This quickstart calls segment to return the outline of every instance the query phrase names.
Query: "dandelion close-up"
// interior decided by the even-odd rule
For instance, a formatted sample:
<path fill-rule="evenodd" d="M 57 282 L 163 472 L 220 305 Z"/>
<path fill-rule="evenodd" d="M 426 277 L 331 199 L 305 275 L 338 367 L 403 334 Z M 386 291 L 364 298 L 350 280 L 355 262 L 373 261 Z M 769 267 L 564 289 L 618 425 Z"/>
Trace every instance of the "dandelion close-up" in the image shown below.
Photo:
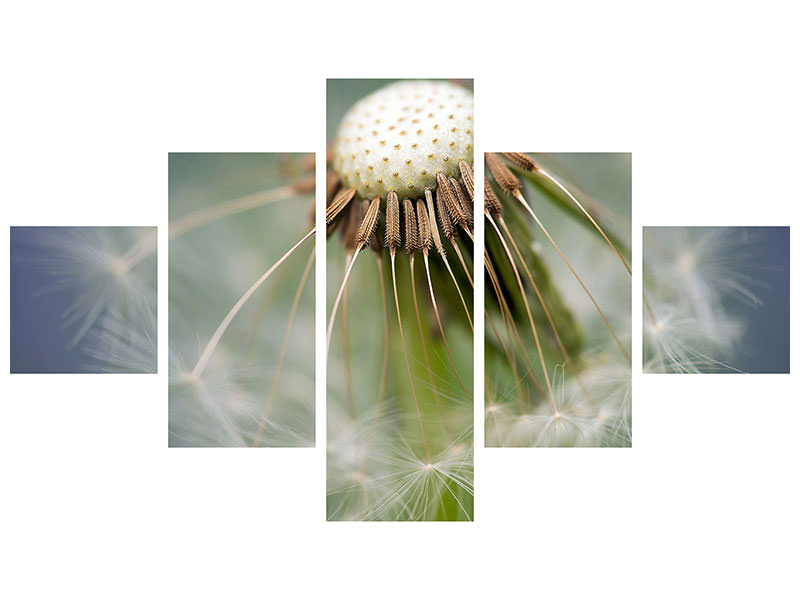
<path fill-rule="evenodd" d="M 643 369 L 652 373 L 688 373 L 741 372 L 786 373 L 789 369 L 789 229 L 785 227 L 645 227 L 643 234 Z"/>
<path fill-rule="evenodd" d="M 314 155 L 272 154 L 170 154 L 169 343 L 170 347 L 169 438 L 170 446 L 314 446 L 314 228 L 313 223 Z"/>
<path fill-rule="evenodd" d="M 104 372 L 109 373 L 156 373 L 157 367 L 156 227 L 12 227 L 11 232 L 11 372 L 32 373 Z"/>
<path fill-rule="evenodd" d="M 328 80 L 330 155 L 326 195 L 328 316 L 327 335 L 327 409 L 328 518 L 334 520 L 472 520 L 472 400 L 473 130 L 473 102 L 470 82 L 424 81 L 393 82 Z"/>
<path fill-rule="evenodd" d="M 594 447 L 631 445 L 630 272 L 630 154 L 570 154 L 534 155 L 511 152 L 486 154 L 484 267 L 486 280 L 485 347 L 486 442 L 488 446 Z"/>
<path fill-rule="evenodd" d="M 793 3 L 522 2 L 473 6 L 438 3 L 113 3 L 5 2 L 4 7 L 3 214 L 8 235 L 8 374 L 0 374 L 0 454 L 2 460 L 0 600 L 150 598 L 223 600 L 265 595 L 277 598 L 478 599 L 800 599 L 794 547 L 800 534 L 795 470 L 800 403 L 791 347 L 799 333 L 789 317 L 800 296 L 790 294 L 790 229 L 800 227 L 794 189 L 798 153 L 797 22 Z M 460 42 L 436 45 L 432 26 Z"/>

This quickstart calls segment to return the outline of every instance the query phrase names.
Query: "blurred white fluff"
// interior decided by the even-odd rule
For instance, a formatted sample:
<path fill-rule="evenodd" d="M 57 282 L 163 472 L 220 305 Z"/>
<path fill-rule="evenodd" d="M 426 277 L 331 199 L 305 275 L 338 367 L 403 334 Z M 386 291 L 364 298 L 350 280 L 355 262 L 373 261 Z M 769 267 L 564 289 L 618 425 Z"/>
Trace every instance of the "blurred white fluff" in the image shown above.
<path fill-rule="evenodd" d="M 262 382 L 268 374 L 254 365 L 245 363 L 242 356 L 227 356 L 224 348 L 198 380 L 191 377 L 191 367 L 174 354 L 171 357 L 169 438 L 171 447 L 245 447 L 259 444 L 278 447 L 308 447 L 314 445 L 314 424 L 313 404 L 305 400 L 313 395 L 313 386 L 302 378 L 293 381 L 291 373 L 283 372 L 282 379 L 296 393 L 283 395 L 265 418 L 266 389 Z M 265 432 L 261 438 L 257 438 L 258 426 L 265 420 Z"/>
<path fill-rule="evenodd" d="M 279 173 L 276 156 L 255 155 L 172 155 L 170 166 L 170 236 L 169 347 L 169 446 L 176 447 L 304 447 L 314 446 L 314 292 L 313 237 L 296 250 L 248 299 L 222 335 L 202 370 L 195 367 L 220 323 L 246 290 L 312 227 L 307 214 L 314 196 L 289 189 L 294 176 Z M 175 222 L 255 195 L 274 199 L 242 211 L 224 212 L 175 236 Z M 300 293 L 294 319 L 289 319 L 294 299 Z M 285 354 L 280 351 L 288 328 Z"/>
<path fill-rule="evenodd" d="M 155 373 L 157 368 L 156 227 L 53 227 L 37 229 L 31 240 L 33 247 L 32 263 L 52 277 L 53 283 L 42 291 L 67 290 L 75 296 L 64 314 L 64 324 L 72 333 L 72 346 L 84 340 L 83 348 L 87 358 L 83 369 L 88 372 L 105 372 Z"/>
<path fill-rule="evenodd" d="M 727 363 L 744 334 L 744 324 L 731 306 L 730 299 L 757 307 L 761 302 L 753 290 L 759 284 L 749 275 L 754 257 L 752 250 L 758 242 L 744 228 L 726 227 L 655 227 L 644 229 L 644 303 L 643 326 L 645 371 L 657 373 L 694 373 L 714 371 L 737 371 Z"/>
<path fill-rule="evenodd" d="M 506 401 L 488 406 L 486 413 L 486 446 L 515 447 L 629 447 L 631 443 L 631 384 L 630 371 L 627 364 L 613 363 L 590 365 L 580 374 L 580 381 L 573 377 L 565 377 L 563 364 L 556 367 L 552 378 L 555 410 L 550 402 L 543 402 L 520 415 L 512 402 Z"/>
<path fill-rule="evenodd" d="M 433 520 L 444 514 L 454 520 L 471 520 L 473 488 L 472 430 L 469 426 L 428 463 L 410 446 L 399 432 L 400 425 L 415 416 L 376 408 L 355 418 L 343 413 L 338 404 L 330 403 L 328 414 L 327 475 L 327 515 L 329 520 Z"/>

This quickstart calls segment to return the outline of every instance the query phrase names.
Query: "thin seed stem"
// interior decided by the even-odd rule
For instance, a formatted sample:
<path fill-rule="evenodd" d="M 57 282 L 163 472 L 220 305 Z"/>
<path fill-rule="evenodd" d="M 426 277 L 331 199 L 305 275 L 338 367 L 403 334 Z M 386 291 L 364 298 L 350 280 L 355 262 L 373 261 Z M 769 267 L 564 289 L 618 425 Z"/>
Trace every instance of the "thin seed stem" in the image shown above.
<path fill-rule="evenodd" d="M 548 172 L 537 165 L 535 171 L 539 173 L 545 177 L 558 187 L 562 192 L 570 198 L 589 220 L 617 255 L 631 277 L 632 275 L 631 268 L 621 253 L 608 237 L 605 232 L 591 215 L 570 191 L 557 179 Z"/>
<path fill-rule="evenodd" d="M 197 381 L 202 375 L 219 342 L 232 321 L 244 305 L 255 292 L 270 276 L 278 267 L 294 253 L 294 251 L 315 233 L 315 228 L 313 228 L 306 234 L 277 261 L 260 277 L 256 281 L 234 305 L 217 328 L 205 348 L 189 376 L 190 381 Z"/>
<path fill-rule="evenodd" d="M 471 330 L 475 331 L 474 330 L 473 324 L 469 309 L 466 303 L 460 288 L 453 272 L 444 254 L 441 255 L 441 256 L 455 286 L 465 312 Z"/>
<path fill-rule="evenodd" d="M 302 275 L 293 302 L 281 346 L 277 365 L 268 394 L 264 410 L 260 422 L 253 446 L 257 448 L 260 444 L 267 425 L 267 421 L 272 408 L 283 363 L 286 353 L 290 334 L 296 314 L 300 299 L 309 275 L 311 268 L 314 263 L 316 249 L 313 248 L 308 261 Z"/>
<path fill-rule="evenodd" d="M 418 327 L 429 383 L 440 414 L 443 415 L 443 411 L 439 395 L 433 379 L 433 373 L 427 347 L 427 344 L 418 303 L 416 290 L 414 264 L 414 254 L 409 255 L 411 286 L 412 284 L 412 295 Z"/>
<path fill-rule="evenodd" d="M 399 305 L 396 282 L 395 261 L 396 253 L 393 248 L 390 252 L 393 290 L 395 303 L 398 322 L 405 361 L 414 403 L 421 433 L 427 465 L 431 464 L 430 456 L 421 413 L 417 397 L 406 346 Z"/>
<path fill-rule="evenodd" d="M 169 239 L 171 240 L 197 228 L 217 220 L 255 208 L 276 202 L 286 200 L 297 196 L 297 189 L 293 184 L 274 189 L 258 192 L 229 200 L 193 211 L 178 218 L 169 224 Z"/>
<path fill-rule="evenodd" d="M 502 234 L 490 214 L 486 210 L 485 215 L 497 234 L 506 253 L 510 264 L 512 268 L 524 303 L 530 326 L 534 339 L 549 395 L 552 406 L 555 414 L 557 409 L 550 380 L 537 330 L 535 326 L 530 307 L 519 272 L 514 259 Z"/>
<path fill-rule="evenodd" d="M 644 305 L 649 317 L 655 326 L 658 322 L 654 312 L 648 299 L 646 294 L 643 292 L 642 296 Z"/>
<path fill-rule="evenodd" d="M 514 342 L 519 347 L 523 362 L 525 363 L 526 373 L 530 375 L 535 387 L 541 394 L 545 394 L 545 390 L 539 382 L 535 369 L 528 355 L 527 347 L 523 343 L 521 337 L 511 314 L 510 308 L 501 290 L 499 282 L 499 278 L 487 252 L 485 250 L 484 257 L 485 267 L 490 276 L 492 283 L 503 317 L 505 325 L 510 337 L 510 342 L 509 347 L 513 356 L 514 354 Z M 520 408 L 522 408 L 522 401 L 520 398 Z"/>
<path fill-rule="evenodd" d="M 497 215 L 497 220 L 513 248 L 533 288 L 548 321 L 560 350 L 571 372 L 576 378 L 580 387 L 588 399 L 589 395 L 574 364 L 571 359 L 562 341 L 555 324 L 538 287 L 514 239 L 504 221 L 501 215 Z"/>
<path fill-rule="evenodd" d="M 628 364 L 633 365 L 630 356 L 619 339 L 607 318 L 586 286 L 572 266 L 566 258 L 561 250 L 547 230 L 536 215 L 520 192 L 518 191 L 514 194 L 517 199 L 532 217 L 542 231 L 556 250 L 591 301 L 605 323 L 608 329 Z"/>
<path fill-rule="evenodd" d="M 345 283 L 343 299 L 342 300 L 342 324 L 343 334 L 342 338 L 344 363 L 344 370 L 346 389 L 346 397 L 351 417 L 355 418 L 356 414 L 352 385 L 352 379 L 350 367 L 349 337 L 348 316 L 348 308 L 349 286 Z M 349 251 L 347 257 L 347 263 L 350 259 Z"/>
<path fill-rule="evenodd" d="M 474 288 L 474 284 L 470 270 L 467 266 L 465 261 L 459 248 L 454 240 L 450 243 L 453 247 L 465 273 L 469 281 L 470 286 Z"/>
<path fill-rule="evenodd" d="M 522 408 L 522 400 L 521 381 L 516 364 L 516 358 L 512 355 L 513 351 L 513 346 L 510 353 L 506 345 L 500 336 L 498 331 L 488 311 L 485 310 L 485 315 L 488 322 L 505 355 L 512 370 L 516 387 L 520 409 Z M 487 395 L 491 407 L 492 404 L 491 398 Z"/>
<path fill-rule="evenodd" d="M 450 363 L 454 373 L 462 389 L 469 398 L 470 394 L 467 389 L 456 368 L 442 324 L 434 294 L 430 274 L 430 270 L 428 258 L 428 254 L 424 252 L 423 257 L 425 265 L 428 284 L 432 304 L 437 323 L 444 345 Z"/>
<path fill-rule="evenodd" d="M 354 253 L 347 266 L 344 278 L 336 298 L 332 311 L 327 331 L 326 359 L 329 353 L 332 331 L 340 302 L 349 277 L 356 260 L 364 246 L 363 242 L 358 244 L 354 250 Z"/>
<path fill-rule="evenodd" d="M 139 240 L 120 258 L 120 268 L 123 272 L 127 272 L 142 260 L 154 252 L 157 246 L 157 233 L 154 227 L 152 231 L 148 231 L 146 235 Z"/>
<path fill-rule="evenodd" d="M 378 397 L 379 399 L 379 409 L 382 409 L 385 400 L 386 388 L 388 376 L 390 331 L 389 330 L 389 315 L 385 279 L 382 256 L 378 253 L 377 259 L 380 281 L 382 305 L 384 314 L 384 327 L 383 362 L 381 379 Z"/>

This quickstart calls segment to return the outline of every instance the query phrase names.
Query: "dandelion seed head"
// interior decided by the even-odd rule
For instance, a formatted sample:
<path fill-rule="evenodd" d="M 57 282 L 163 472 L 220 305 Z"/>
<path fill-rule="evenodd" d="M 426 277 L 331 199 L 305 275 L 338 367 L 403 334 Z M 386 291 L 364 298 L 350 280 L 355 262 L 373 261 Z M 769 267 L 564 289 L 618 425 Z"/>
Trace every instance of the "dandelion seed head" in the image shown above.
<path fill-rule="evenodd" d="M 354 105 L 343 118 L 333 148 L 333 167 L 346 186 L 356 188 L 361 197 L 367 198 L 379 195 L 384 198 L 389 191 L 396 191 L 404 197 L 413 198 L 422 197 L 425 188 L 435 189 L 437 172 L 453 178 L 459 175 L 458 161 L 473 162 L 473 136 L 471 127 L 473 104 L 472 93 L 462 87 L 448 82 L 434 81 L 404 81 L 389 85 L 367 96 Z M 414 130 L 397 127 L 398 120 L 417 113 L 424 115 Z M 371 159 L 377 154 L 383 158 L 377 164 Z M 446 122 L 447 126 L 446 138 L 440 133 Z M 361 132 L 365 130 L 376 133 L 364 136 Z"/>

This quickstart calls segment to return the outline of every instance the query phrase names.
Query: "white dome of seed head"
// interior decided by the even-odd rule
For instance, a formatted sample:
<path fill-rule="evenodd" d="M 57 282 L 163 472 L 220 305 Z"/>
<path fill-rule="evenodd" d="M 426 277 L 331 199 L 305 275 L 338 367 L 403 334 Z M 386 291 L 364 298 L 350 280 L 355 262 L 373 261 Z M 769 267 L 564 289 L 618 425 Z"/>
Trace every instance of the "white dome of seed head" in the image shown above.
<path fill-rule="evenodd" d="M 389 85 L 360 100 L 343 117 L 333 148 L 333 166 L 344 186 L 356 188 L 358 194 L 363 198 L 385 197 L 389 191 L 396 191 L 401 198 L 416 198 L 423 196 L 425 187 L 436 189 L 436 174 L 441 172 L 450 177 L 458 178 L 460 161 L 473 162 L 473 97 L 471 92 L 455 84 L 437 81 L 406 81 Z"/>

